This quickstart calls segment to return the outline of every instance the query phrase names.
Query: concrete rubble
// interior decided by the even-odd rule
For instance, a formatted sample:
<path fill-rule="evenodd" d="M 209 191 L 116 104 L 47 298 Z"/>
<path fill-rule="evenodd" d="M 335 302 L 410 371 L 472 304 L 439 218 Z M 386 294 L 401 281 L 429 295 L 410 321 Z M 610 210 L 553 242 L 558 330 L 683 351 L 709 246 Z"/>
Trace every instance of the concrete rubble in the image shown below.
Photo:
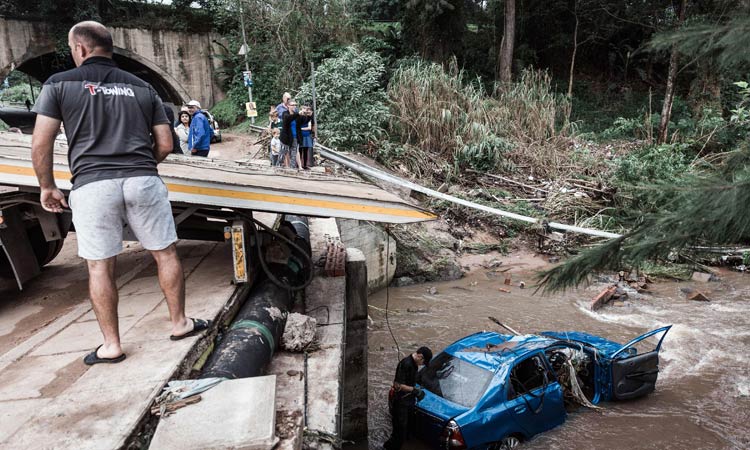
<path fill-rule="evenodd" d="M 281 340 L 281 344 L 284 349 L 293 352 L 298 352 L 302 351 L 309 346 L 314 340 L 316 335 L 317 321 L 312 317 L 297 313 L 292 313 L 288 315 L 283 335 Z"/>
<path fill-rule="evenodd" d="M 201 394 L 202 401 L 178 410 L 171 415 L 160 420 L 150 446 L 150 450 L 271 450 L 277 443 L 275 421 L 276 375 L 232 380 L 227 380 Z"/>

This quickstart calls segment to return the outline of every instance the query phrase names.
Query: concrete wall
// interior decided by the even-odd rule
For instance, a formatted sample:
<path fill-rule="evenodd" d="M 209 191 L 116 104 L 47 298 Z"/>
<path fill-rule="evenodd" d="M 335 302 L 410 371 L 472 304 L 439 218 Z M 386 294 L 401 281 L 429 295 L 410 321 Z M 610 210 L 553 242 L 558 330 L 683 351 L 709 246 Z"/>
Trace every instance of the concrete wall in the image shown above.
<path fill-rule="evenodd" d="M 197 99 L 203 107 L 210 107 L 225 97 L 215 81 L 215 74 L 221 60 L 213 57 L 223 50 L 212 42 L 220 37 L 214 34 L 191 34 L 160 30 L 112 28 L 114 44 L 125 51 L 119 53 L 142 62 L 151 62 L 164 75 L 171 78 L 171 83 L 186 100 Z"/>
<path fill-rule="evenodd" d="M 393 277 L 396 269 L 396 243 L 394 239 L 386 234 L 381 228 L 364 221 L 345 219 L 337 219 L 341 240 L 347 247 L 359 249 L 364 254 L 367 268 L 368 292 L 372 293 L 384 288 L 389 284 Z M 386 237 L 390 242 L 386 242 Z"/>
<path fill-rule="evenodd" d="M 139 62 L 155 73 L 173 88 L 185 100 L 198 99 L 204 107 L 210 107 L 225 97 L 215 80 L 215 75 L 222 62 L 213 56 L 222 52 L 222 47 L 214 43 L 220 37 L 212 33 L 181 33 L 170 31 L 121 28 L 111 28 L 116 53 Z M 56 38 L 49 24 L 38 22 L 0 19 L 0 79 L 4 78 L 10 71 L 33 59 L 55 51 Z"/>
<path fill-rule="evenodd" d="M 343 403 L 342 434 L 343 439 L 356 442 L 367 442 L 368 432 L 367 418 L 368 414 L 368 360 L 367 355 L 368 347 L 367 330 L 368 320 L 367 269 L 364 255 L 359 249 L 347 248 L 346 275 L 346 318 L 345 337 L 346 341 L 342 403 Z"/>

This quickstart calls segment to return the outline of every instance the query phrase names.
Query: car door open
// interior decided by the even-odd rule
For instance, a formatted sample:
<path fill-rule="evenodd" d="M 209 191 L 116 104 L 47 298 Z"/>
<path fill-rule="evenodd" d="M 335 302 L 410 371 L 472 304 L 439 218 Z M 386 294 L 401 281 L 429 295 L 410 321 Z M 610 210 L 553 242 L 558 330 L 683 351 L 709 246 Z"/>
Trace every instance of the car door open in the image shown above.
<path fill-rule="evenodd" d="M 612 381 L 612 398 L 618 400 L 628 400 L 640 397 L 654 391 L 659 369 L 659 359 L 658 355 L 664 338 L 671 327 L 670 325 L 646 333 L 632 340 L 611 355 L 612 365 L 611 369 Z M 659 341 L 652 350 L 649 346 L 648 351 L 636 351 L 636 344 L 646 345 L 645 338 L 656 337 Z"/>

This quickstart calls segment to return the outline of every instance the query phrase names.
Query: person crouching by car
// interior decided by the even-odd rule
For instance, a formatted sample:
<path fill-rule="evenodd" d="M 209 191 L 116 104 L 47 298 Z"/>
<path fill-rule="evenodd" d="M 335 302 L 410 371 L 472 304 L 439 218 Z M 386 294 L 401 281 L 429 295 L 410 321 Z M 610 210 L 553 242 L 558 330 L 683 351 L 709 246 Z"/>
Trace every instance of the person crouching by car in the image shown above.
<path fill-rule="evenodd" d="M 384 445 L 384 450 L 400 450 L 407 436 L 407 431 L 409 423 L 409 417 L 411 416 L 417 400 L 422 398 L 424 394 L 420 388 L 416 387 L 417 374 L 420 366 L 429 364 L 432 357 L 432 351 L 426 347 L 420 347 L 418 350 L 400 361 L 397 367 L 392 389 L 393 395 L 391 410 L 392 426 L 392 435 Z"/>
<path fill-rule="evenodd" d="M 193 156 L 198 156 L 207 157 L 210 150 L 210 143 L 212 131 L 207 119 L 201 111 L 201 106 L 199 102 L 194 99 L 187 103 L 188 111 L 192 115 L 190 126 L 188 140 L 188 145 L 190 152 Z"/>

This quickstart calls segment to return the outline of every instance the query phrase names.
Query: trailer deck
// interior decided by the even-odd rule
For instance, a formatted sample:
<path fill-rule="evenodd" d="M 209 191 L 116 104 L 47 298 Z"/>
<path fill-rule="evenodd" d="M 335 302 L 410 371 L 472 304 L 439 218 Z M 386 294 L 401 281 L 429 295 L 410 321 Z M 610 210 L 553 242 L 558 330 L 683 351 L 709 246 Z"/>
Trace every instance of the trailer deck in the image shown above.
<path fill-rule="evenodd" d="M 256 163 L 246 163 L 199 158 L 180 155 L 171 155 L 158 166 L 159 174 L 168 186 L 170 201 L 190 206 L 238 209 L 319 217 L 336 217 L 390 223 L 408 223 L 435 219 L 433 214 L 358 178 L 345 176 L 285 169 Z M 39 187 L 33 170 L 30 152 L 31 136 L 6 133 L 0 133 L 0 185 L 13 186 L 34 191 Z M 71 188 L 67 157 L 67 144 L 59 142 L 55 144 L 54 175 L 58 187 L 65 191 Z"/>

